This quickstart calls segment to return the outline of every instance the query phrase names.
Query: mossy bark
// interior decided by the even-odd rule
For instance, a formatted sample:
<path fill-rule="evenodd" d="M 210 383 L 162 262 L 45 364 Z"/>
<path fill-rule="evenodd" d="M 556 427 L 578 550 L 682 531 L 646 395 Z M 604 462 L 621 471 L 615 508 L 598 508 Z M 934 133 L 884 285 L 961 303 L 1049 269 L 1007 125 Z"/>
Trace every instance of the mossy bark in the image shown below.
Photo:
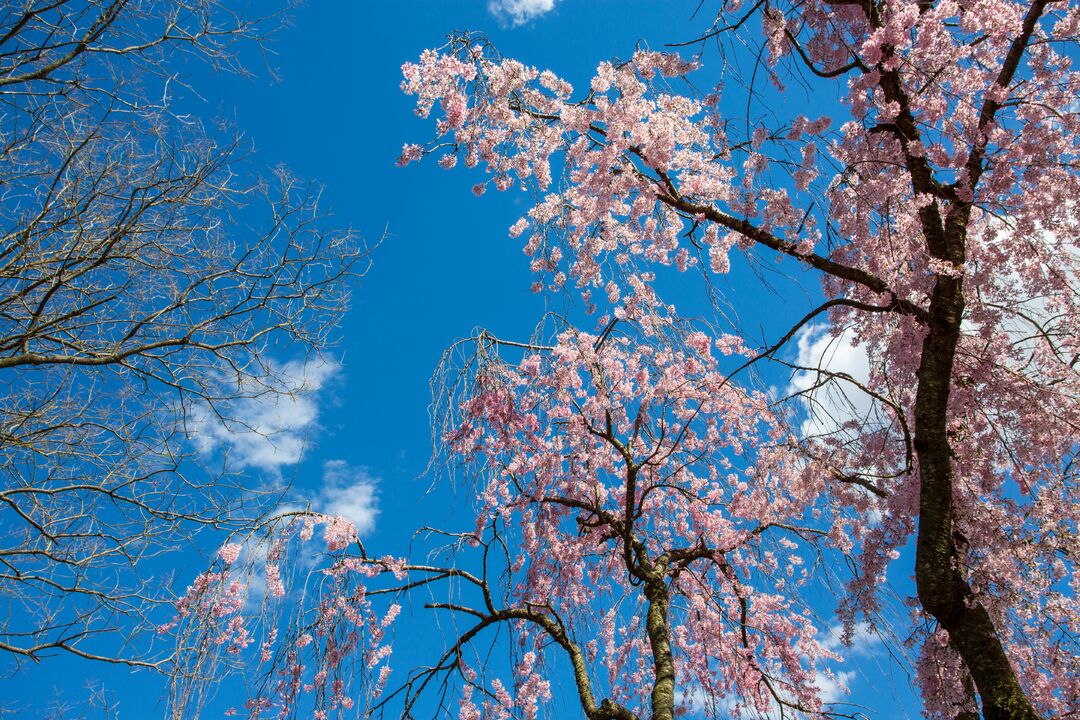
<path fill-rule="evenodd" d="M 667 586 L 663 579 L 657 578 L 646 581 L 645 592 L 648 603 L 648 609 L 646 617 L 646 630 L 650 640 L 653 655 L 654 669 L 654 682 L 651 694 L 652 720 L 674 720 L 675 671 L 670 641 L 670 631 L 668 623 L 669 595 Z"/>

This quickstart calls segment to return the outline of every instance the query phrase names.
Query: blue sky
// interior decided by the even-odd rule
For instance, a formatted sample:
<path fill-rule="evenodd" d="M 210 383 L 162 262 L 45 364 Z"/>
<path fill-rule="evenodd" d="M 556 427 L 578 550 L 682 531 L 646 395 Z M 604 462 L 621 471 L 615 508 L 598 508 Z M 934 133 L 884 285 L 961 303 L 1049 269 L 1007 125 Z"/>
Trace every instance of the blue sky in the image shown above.
<path fill-rule="evenodd" d="M 412 101 L 399 92 L 400 66 L 456 29 L 484 30 L 503 54 L 550 69 L 583 87 L 599 61 L 631 54 L 639 41 L 654 47 L 692 37 L 705 18 L 690 22 L 697 0 L 655 2 L 604 0 L 503 0 L 500 13 L 491 11 L 486 0 L 415 0 L 393 3 L 320 0 L 296 9 L 293 23 L 271 45 L 281 80 L 273 83 L 256 63 L 256 79 L 194 71 L 190 81 L 203 99 L 183 98 L 199 117 L 227 119 L 253 143 L 257 165 L 283 164 L 298 176 L 324 185 L 323 201 L 335 224 L 351 226 L 370 243 L 383 240 L 372 256 L 372 269 L 354 288 L 352 308 L 342 324 L 339 345 L 329 350 L 330 365 L 306 370 L 307 387 L 318 391 L 290 406 L 251 406 L 248 411 L 281 431 L 274 448 L 254 439 L 205 434 L 208 448 L 234 443 L 254 482 L 281 477 L 294 482 L 298 492 L 326 508 L 346 512 L 370 525 L 366 541 L 379 552 L 403 552 L 415 527 L 451 520 L 443 489 L 428 493 L 430 478 L 422 476 L 431 451 L 427 382 L 446 346 L 481 327 L 507 338 L 526 338 L 545 310 L 545 300 L 529 291 L 532 279 L 518 241 L 507 238 L 506 230 L 528 207 L 524 194 L 491 192 L 478 199 L 469 191 L 480 171 L 442 171 L 433 163 L 394 167 L 403 143 L 427 140 L 433 125 L 412 115 Z M 120 701 L 120 717 L 150 717 L 160 688 L 152 677 L 61 660 L 26 669 L 15 678 L 0 680 L 6 694 L 0 705 L 21 717 L 46 717 L 54 701 L 76 705 L 86 697 L 85 683 L 104 683 Z M 868 645 L 853 653 L 852 699 L 878 709 L 872 717 L 889 718 L 915 714 L 903 671 L 890 667 L 885 650 Z M 763 326 L 771 314 L 800 314 L 812 291 L 793 303 L 765 295 L 756 304 Z M 198 571 L 198 559 L 193 559 L 189 578 Z M 281 363 L 297 360 L 284 351 Z"/>

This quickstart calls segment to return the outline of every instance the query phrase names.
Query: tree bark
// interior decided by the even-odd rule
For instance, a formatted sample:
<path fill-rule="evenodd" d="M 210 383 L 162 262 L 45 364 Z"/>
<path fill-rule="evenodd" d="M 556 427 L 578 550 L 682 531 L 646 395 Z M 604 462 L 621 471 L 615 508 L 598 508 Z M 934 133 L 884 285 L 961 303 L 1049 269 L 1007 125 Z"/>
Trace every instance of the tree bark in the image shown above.
<path fill-rule="evenodd" d="M 984 718 L 988 720 L 1038 720 L 1038 716 L 1024 692 L 1009 662 L 988 612 L 975 600 L 970 587 L 959 570 L 959 560 L 953 538 L 954 514 L 951 451 L 947 430 L 952 373 L 964 309 L 962 278 L 939 275 L 931 298 L 929 332 L 923 343 L 915 408 L 915 448 L 920 468 L 920 516 L 916 552 L 916 583 L 920 603 L 949 634 L 950 643 L 962 658 L 978 690 Z M 953 232 L 947 259 L 958 265 L 963 262 L 963 240 L 961 234 Z"/>
<path fill-rule="evenodd" d="M 669 600 L 668 589 L 661 576 L 647 580 L 644 592 L 649 603 L 646 618 L 646 628 L 652 649 L 654 666 L 654 683 L 651 694 L 652 720 L 674 720 L 674 702 L 675 676 L 668 621 Z"/>

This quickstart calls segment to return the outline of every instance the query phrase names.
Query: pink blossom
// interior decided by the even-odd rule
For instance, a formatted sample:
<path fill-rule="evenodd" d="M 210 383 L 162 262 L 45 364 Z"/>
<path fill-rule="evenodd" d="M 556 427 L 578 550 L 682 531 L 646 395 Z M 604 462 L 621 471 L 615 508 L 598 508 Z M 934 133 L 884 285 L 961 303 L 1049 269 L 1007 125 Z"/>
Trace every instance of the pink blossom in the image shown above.
<path fill-rule="evenodd" d="M 236 562 L 242 550 L 242 546 L 238 544 L 226 544 L 218 551 L 218 555 L 226 565 L 231 565 Z"/>

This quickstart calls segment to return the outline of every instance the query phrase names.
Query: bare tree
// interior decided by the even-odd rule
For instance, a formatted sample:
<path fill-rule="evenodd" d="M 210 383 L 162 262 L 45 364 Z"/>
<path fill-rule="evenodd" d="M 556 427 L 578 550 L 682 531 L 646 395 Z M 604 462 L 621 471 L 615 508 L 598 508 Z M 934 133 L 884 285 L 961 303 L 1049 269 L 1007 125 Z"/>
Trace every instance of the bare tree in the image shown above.
<path fill-rule="evenodd" d="M 241 72 L 237 42 L 264 38 L 277 24 L 278 16 L 248 16 L 211 0 L 24 0 L 0 8 L 0 470 L 0 651 L 17 661 L 41 659 L 58 651 L 130 665 L 157 666 L 163 659 L 137 631 L 151 624 L 155 605 L 170 599 L 168 582 L 149 582 L 148 561 L 206 526 L 233 526 L 260 511 L 258 499 L 225 471 L 210 473 L 191 465 L 190 419 L 216 415 L 226 421 L 230 399 L 297 391 L 271 352 L 313 357 L 324 345 L 346 302 L 347 283 L 363 254 L 350 232 L 323 232 L 318 192 L 278 170 L 270 180 L 245 180 L 240 139 L 221 139 L 189 117 L 170 111 L 170 95 L 180 84 L 176 69 L 191 56 L 215 68 Z M 122 644 L 107 633 L 121 624 L 138 639 Z"/>

